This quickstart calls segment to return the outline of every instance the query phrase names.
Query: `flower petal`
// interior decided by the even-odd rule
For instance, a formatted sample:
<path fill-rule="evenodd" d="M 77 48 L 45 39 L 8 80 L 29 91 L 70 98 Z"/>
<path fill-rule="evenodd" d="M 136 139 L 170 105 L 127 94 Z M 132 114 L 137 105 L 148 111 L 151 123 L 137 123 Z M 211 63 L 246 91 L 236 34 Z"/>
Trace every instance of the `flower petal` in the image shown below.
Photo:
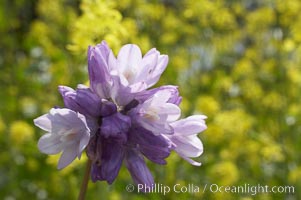
<path fill-rule="evenodd" d="M 58 109 L 52 108 L 49 112 L 49 118 L 51 122 L 52 126 L 51 133 L 54 134 L 61 135 L 69 132 L 72 128 L 74 126 L 76 127 L 77 122 L 78 122 L 76 113 L 73 111 L 72 110 L 63 108 L 64 109 Z"/>
<path fill-rule="evenodd" d="M 158 61 L 157 60 L 157 65 L 154 69 L 152 73 L 150 78 L 146 80 L 147 85 L 150 87 L 156 84 L 160 78 L 160 77 L 166 68 L 166 67 L 168 63 L 168 56 L 166 55 L 160 55 Z"/>
<path fill-rule="evenodd" d="M 85 134 L 84 132 L 81 138 L 78 148 L 78 158 L 80 158 L 81 152 L 85 149 L 89 142 L 90 138 L 90 135 L 87 131 Z"/>
<path fill-rule="evenodd" d="M 201 166 L 201 163 L 199 162 L 197 162 L 193 160 L 186 156 L 182 155 L 179 153 L 178 153 L 180 156 L 191 164 L 195 166 Z"/>
<path fill-rule="evenodd" d="M 128 131 L 131 125 L 131 119 L 127 116 L 120 113 L 116 113 L 107 117 L 102 118 L 101 133 L 105 138 L 112 137 L 119 138 L 120 140 L 125 142 L 127 138 L 126 134 Z"/>
<path fill-rule="evenodd" d="M 158 90 L 153 96 L 150 100 L 151 100 L 153 105 L 157 106 L 158 105 L 162 105 L 160 104 L 165 103 L 170 99 L 171 95 L 170 91 L 166 90 Z"/>
<path fill-rule="evenodd" d="M 165 104 L 164 105 L 160 107 L 159 112 L 160 110 L 159 115 L 163 115 L 161 114 L 167 115 L 166 121 L 171 122 L 177 120 L 179 118 L 181 114 L 181 110 L 177 105 L 169 103 L 167 103 Z"/>
<path fill-rule="evenodd" d="M 61 144 L 60 137 L 49 133 L 44 135 L 39 139 L 38 143 L 38 147 L 40 151 L 46 154 L 56 154 L 60 152 L 63 148 Z"/>
<path fill-rule="evenodd" d="M 110 184 L 112 184 L 119 172 L 125 154 L 123 145 L 122 145 L 117 142 L 113 140 L 102 138 L 102 150 L 100 162 L 100 165 L 96 163 L 93 165 L 92 178 L 94 182 L 98 180 L 105 180 Z"/>
<path fill-rule="evenodd" d="M 154 184 L 154 180 L 142 156 L 137 152 L 133 150 L 128 150 L 126 153 L 126 165 L 130 173 L 132 178 L 136 184 L 144 184 L 149 187 L 152 187 L 152 184 Z"/>
<path fill-rule="evenodd" d="M 177 105 L 179 105 L 182 99 L 181 95 L 180 97 L 179 94 L 178 88 L 177 86 L 169 85 L 165 85 L 167 86 L 163 86 L 156 88 L 141 92 L 136 95 L 135 99 L 142 103 L 146 101 L 146 100 L 150 98 L 156 93 L 161 90 L 165 90 L 169 92 L 170 94 L 170 96 L 168 100 L 167 99 L 167 103 L 171 103 Z"/>
<path fill-rule="evenodd" d="M 161 164 L 166 164 L 165 158 L 166 158 L 170 155 L 171 147 L 171 143 L 168 138 L 166 138 L 161 135 L 155 135 L 151 132 L 141 127 L 135 127 L 137 128 L 132 128 L 129 132 L 129 143 L 133 145 L 134 146 L 138 146 L 137 149 L 138 149 L 150 160 L 156 163 Z"/>
<path fill-rule="evenodd" d="M 138 65 L 142 59 L 142 56 L 140 48 L 136 45 L 132 44 L 126 44 L 128 45 L 124 45 L 120 50 L 117 57 L 119 69 L 118 70 L 123 73 L 126 73 L 127 70 L 132 70 L 135 75 L 139 69 L 140 70 Z"/>
<path fill-rule="evenodd" d="M 102 43 L 94 47 L 89 47 L 88 52 L 88 69 L 89 73 L 90 83 L 92 90 L 98 94 L 100 98 L 109 98 L 110 96 L 111 78 L 109 73 L 109 69 L 108 62 L 110 51 L 111 51 L 105 42 L 103 41 Z"/>
<path fill-rule="evenodd" d="M 53 134 L 64 135 L 68 134 L 70 132 L 85 130 L 89 131 L 86 120 L 84 116 L 84 115 L 77 113 L 69 109 L 63 108 L 61 109 L 51 109 L 50 112 L 50 118 L 52 125 L 52 129 L 51 131 Z"/>
<path fill-rule="evenodd" d="M 174 128 L 175 134 L 188 135 L 193 135 L 201 132 L 205 130 L 207 127 L 204 120 L 207 117 L 203 115 L 194 115 L 183 119 L 179 120 L 171 123 L 171 126 Z"/>
<path fill-rule="evenodd" d="M 78 144 L 75 143 L 71 145 L 64 149 L 64 150 L 59 160 L 59 162 L 57 168 L 60 169 L 64 168 L 65 167 L 71 163 L 76 157 L 78 152 L 77 147 L 78 149 Z"/>
<path fill-rule="evenodd" d="M 117 112 L 117 106 L 112 102 L 105 99 L 102 99 L 101 102 L 101 116 L 105 117 L 111 115 L 116 112 Z"/>
<path fill-rule="evenodd" d="M 66 86 L 59 86 L 59 90 L 63 97 L 64 101 L 66 107 L 70 109 L 81 113 L 82 114 L 97 117 L 101 116 L 102 112 L 101 111 L 102 104 L 101 103 L 101 99 L 94 93 L 88 88 L 81 85 L 79 85 L 76 91 Z"/>
<path fill-rule="evenodd" d="M 135 81 L 139 82 L 140 81 L 147 81 L 151 76 L 157 64 L 159 53 L 155 48 L 152 49 L 148 51 L 148 52 L 143 58 L 139 64 L 139 65 L 141 68 L 141 70 L 137 73 Z"/>
<path fill-rule="evenodd" d="M 189 157 L 196 157 L 200 156 L 203 152 L 203 145 L 199 138 L 198 139 L 197 135 L 191 135 L 186 137 L 174 136 L 171 137 L 171 140 L 176 146 L 175 150 L 182 155 Z"/>
<path fill-rule="evenodd" d="M 155 122 L 152 120 L 145 120 L 145 119 L 141 117 L 136 120 L 137 124 L 152 132 L 154 135 L 167 134 L 169 135 L 174 133 L 173 129 L 170 125 L 166 124 L 159 123 Z"/>
<path fill-rule="evenodd" d="M 45 114 L 35 119 L 34 120 L 34 124 L 38 127 L 46 131 L 50 132 L 52 128 L 52 124 L 50 119 L 48 118 L 50 117 L 49 114 Z"/>
<path fill-rule="evenodd" d="M 139 82 L 132 84 L 129 86 L 130 88 L 131 93 L 137 93 L 139 92 L 147 89 L 147 86 L 145 82 L 144 81 L 140 81 L 142 82 Z"/>
<path fill-rule="evenodd" d="M 124 151 L 122 146 L 115 143 L 108 143 L 105 147 L 104 145 L 101 163 L 101 174 L 104 179 L 110 184 L 112 184 L 119 172 L 124 156 Z"/>
<path fill-rule="evenodd" d="M 124 106 L 126 105 L 134 99 L 134 95 L 136 95 L 131 92 L 131 88 L 122 84 L 119 77 L 114 75 L 115 76 L 112 76 L 113 81 L 113 85 L 111 89 L 111 97 L 116 104 L 120 106 Z"/>

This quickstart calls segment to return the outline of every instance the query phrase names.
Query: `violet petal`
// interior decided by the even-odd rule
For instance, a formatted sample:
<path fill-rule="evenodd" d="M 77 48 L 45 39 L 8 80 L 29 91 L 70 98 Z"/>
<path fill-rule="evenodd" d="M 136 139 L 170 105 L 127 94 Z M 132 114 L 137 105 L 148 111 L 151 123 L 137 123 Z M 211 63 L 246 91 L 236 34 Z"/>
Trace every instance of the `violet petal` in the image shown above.
<path fill-rule="evenodd" d="M 143 184 L 149 187 L 152 187 L 152 184 L 154 184 L 154 180 L 143 158 L 137 151 L 130 149 L 128 149 L 126 153 L 126 165 L 130 173 L 132 178 L 136 184 Z"/>

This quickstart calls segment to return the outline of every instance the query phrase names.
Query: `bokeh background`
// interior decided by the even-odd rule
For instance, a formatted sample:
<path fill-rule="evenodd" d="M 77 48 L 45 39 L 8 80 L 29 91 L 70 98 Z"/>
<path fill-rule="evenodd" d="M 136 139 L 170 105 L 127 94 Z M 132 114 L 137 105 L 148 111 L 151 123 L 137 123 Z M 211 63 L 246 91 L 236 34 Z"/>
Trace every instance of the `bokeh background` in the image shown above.
<path fill-rule="evenodd" d="M 110 186 L 103 182 L 89 183 L 87 199 L 107 199 L 111 200 L 126 199 L 238 199 L 246 200 L 257 199 L 285 199 L 294 200 L 301 199 L 301 57 L 301 0 L 184 0 L 180 1 L 166 0 L 114 0 L 1 0 L 0 6 L 0 198 L 5 200 L 26 199 L 76 199 L 84 172 L 86 156 L 60 172 L 56 168 L 58 156 L 48 156 L 39 152 L 36 143 L 43 132 L 34 126 L 32 120 L 44 113 L 54 106 L 63 106 L 63 102 L 57 91 L 57 85 L 67 85 L 74 88 L 79 83 L 88 83 L 86 55 L 87 46 L 96 44 L 105 39 L 116 54 L 122 45 L 128 43 L 137 43 L 144 53 L 154 46 L 162 53 L 169 55 L 170 62 L 158 85 L 167 84 L 178 84 L 183 100 L 181 107 L 183 111 L 182 117 L 193 114 L 201 113 L 208 116 L 208 129 L 199 135 L 204 144 L 204 153 L 198 160 L 204 164 L 200 167 L 193 167 L 174 153 L 167 159 L 168 163 L 165 167 L 148 163 L 157 183 L 172 186 L 177 183 L 183 185 L 194 184 L 202 189 L 205 184 L 234 185 L 259 185 L 280 186 L 291 185 L 295 187 L 295 194 L 277 193 L 261 193 L 253 196 L 249 194 L 217 193 L 206 192 L 192 193 L 147 194 L 127 193 L 124 187 L 133 181 L 124 166 L 114 183 Z"/>

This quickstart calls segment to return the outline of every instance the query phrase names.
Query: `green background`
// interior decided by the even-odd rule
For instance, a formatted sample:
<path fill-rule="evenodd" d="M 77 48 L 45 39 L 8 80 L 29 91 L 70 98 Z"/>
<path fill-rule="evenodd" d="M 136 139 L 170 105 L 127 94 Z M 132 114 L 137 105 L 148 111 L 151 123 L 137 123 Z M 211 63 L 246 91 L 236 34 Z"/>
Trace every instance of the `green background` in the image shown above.
<path fill-rule="evenodd" d="M 204 154 L 196 160 L 203 162 L 201 167 L 192 166 L 174 153 L 167 159 L 168 163 L 165 167 L 148 163 L 156 182 L 171 187 L 176 184 L 186 185 L 193 184 L 199 187 L 201 191 L 196 193 L 180 193 L 170 192 L 164 196 L 158 193 L 148 194 L 128 193 L 125 188 L 132 180 L 124 165 L 115 182 L 110 186 L 103 182 L 89 183 L 87 199 L 107 199 L 111 200 L 126 199 L 238 199 L 246 200 L 257 199 L 283 199 L 296 200 L 301 198 L 301 67 L 301 0 L 284 0 L 185 0 L 181 1 L 165 0 L 122 0 L 118 1 L 68 0 L 2 0 L 0 4 L 0 198 L 5 200 L 24 199 L 76 199 L 84 172 L 86 156 L 59 172 L 56 168 L 58 156 L 48 156 L 39 152 L 36 144 L 43 132 L 34 126 L 32 120 L 45 113 L 54 105 L 62 106 L 63 102 L 57 91 L 57 85 L 67 85 L 73 87 L 80 83 L 88 83 L 86 55 L 87 46 L 96 44 L 105 39 L 116 55 L 120 47 L 127 43 L 134 43 L 140 46 L 143 53 L 155 46 L 161 53 L 169 55 L 169 64 L 157 86 L 165 84 L 178 84 L 182 97 L 182 117 L 194 114 L 204 114 L 208 116 L 207 123 L 208 129 L 199 135 L 204 145 Z M 226 186 L 256 185 L 281 186 L 291 185 L 295 187 L 295 194 L 281 193 L 242 194 L 201 192 L 205 185 L 216 184 Z"/>

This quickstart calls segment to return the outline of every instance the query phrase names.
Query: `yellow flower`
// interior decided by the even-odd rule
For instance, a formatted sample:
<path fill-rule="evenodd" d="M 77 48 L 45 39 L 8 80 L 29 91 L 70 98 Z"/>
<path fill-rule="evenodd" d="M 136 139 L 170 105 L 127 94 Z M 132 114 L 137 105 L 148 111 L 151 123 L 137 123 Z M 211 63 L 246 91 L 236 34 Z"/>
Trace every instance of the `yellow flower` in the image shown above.
<path fill-rule="evenodd" d="M 234 109 L 236 110 L 225 111 L 217 113 L 213 123 L 221 127 L 227 133 L 230 138 L 234 136 L 237 138 L 238 137 L 244 137 L 245 134 L 251 129 L 253 122 L 253 118 L 243 110 L 239 109 Z"/>
<path fill-rule="evenodd" d="M 24 121 L 16 121 L 12 123 L 10 127 L 10 138 L 13 144 L 14 144 L 18 145 L 23 143 L 32 139 L 34 133 L 34 129 L 28 123 Z"/>
<path fill-rule="evenodd" d="M 267 136 L 262 136 L 260 139 L 263 144 L 263 147 L 260 152 L 264 160 L 268 162 L 280 162 L 284 160 L 283 150 L 282 150 L 281 146 L 273 141 L 274 140 Z"/>
<path fill-rule="evenodd" d="M 290 171 L 289 174 L 288 179 L 291 184 L 296 184 L 301 178 L 301 167 L 297 167 L 299 168 L 296 168 Z"/>
<path fill-rule="evenodd" d="M 199 96 L 197 100 L 196 101 L 196 110 L 202 113 L 205 113 L 208 117 L 212 116 L 217 113 L 220 109 L 220 106 L 218 102 L 211 96 Z"/>
<path fill-rule="evenodd" d="M 220 182 L 217 184 L 226 185 L 233 185 L 239 178 L 239 172 L 235 164 L 229 161 L 224 161 L 217 164 L 212 167 L 210 173 L 213 178 L 213 180 L 217 180 Z"/>

